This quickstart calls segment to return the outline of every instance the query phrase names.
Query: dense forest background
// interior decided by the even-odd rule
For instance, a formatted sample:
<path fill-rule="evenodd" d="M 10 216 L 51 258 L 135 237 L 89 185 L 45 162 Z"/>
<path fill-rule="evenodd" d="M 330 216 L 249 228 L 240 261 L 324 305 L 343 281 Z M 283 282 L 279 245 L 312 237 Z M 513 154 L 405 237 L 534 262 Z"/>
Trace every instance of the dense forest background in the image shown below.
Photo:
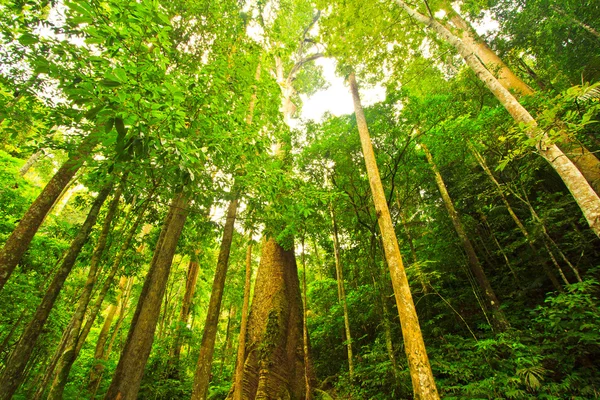
<path fill-rule="evenodd" d="M 462 1 L 261 0 L 254 2 L 195 0 L 85 0 L 54 1 L 0 0 L 0 261 L 0 399 L 476 399 L 587 399 L 600 397 L 600 197 L 600 2 L 587 0 L 472 0 Z M 302 105 L 329 85 L 317 60 L 334 60 L 338 75 L 347 80 L 356 114 L 299 121 Z M 362 109 L 359 89 L 385 87 L 385 99 Z"/>

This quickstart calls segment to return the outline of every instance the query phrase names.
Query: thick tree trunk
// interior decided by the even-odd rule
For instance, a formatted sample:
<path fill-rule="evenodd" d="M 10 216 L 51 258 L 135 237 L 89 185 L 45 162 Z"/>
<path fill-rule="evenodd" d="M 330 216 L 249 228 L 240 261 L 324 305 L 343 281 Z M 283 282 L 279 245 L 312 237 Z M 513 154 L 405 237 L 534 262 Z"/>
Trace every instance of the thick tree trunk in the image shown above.
<path fill-rule="evenodd" d="M 338 295 L 339 302 L 341 303 L 343 310 L 344 322 L 347 345 L 347 352 L 350 378 L 354 376 L 353 352 L 352 349 L 352 338 L 349 320 L 348 309 L 346 300 L 342 269 L 341 264 L 337 224 L 335 219 L 335 215 L 333 209 L 333 207 L 330 203 L 330 211 L 332 220 L 333 234 L 334 251 L 336 272 Z"/>
<path fill-rule="evenodd" d="M 515 223 L 533 252 L 533 254 L 537 254 L 539 252 L 535 247 L 527 230 L 522 222 L 513 209 L 505 195 L 500 184 L 495 177 L 489 168 L 485 160 L 477 150 L 470 144 L 468 144 L 469 149 L 474 156 L 480 166 L 495 186 L 498 193 L 506 207 L 509 214 Z M 542 260 L 541 263 L 545 273 L 552 283 L 555 288 L 560 291 L 564 291 L 560 283 L 548 264 L 547 264 L 546 260 Z"/>
<path fill-rule="evenodd" d="M 535 146 L 538 152 L 557 172 L 573 196 L 592 230 L 600 237 L 600 198 L 590 185 L 582 173 L 568 157 L 553 143 L 546 133 L 539 128 L 536 121 L 530 114 L 517 100 L 492 74 L 479 60 L 474 53 L 471 47 L 466 45 L 436 20 L 422 15 L 410 7 L 402 0 L 395 1 L 413 18 L 435 32 L 438 36 L 449 44 L 456 48 L 467 64 L 494 95 L 505 108 L 517 123 L 521 123 L 527 126 L 526 135 L 535 142 Z"/>
<path fill-rule="evenodd" d="M 183 330 L 187 329 L 187 325 L 191 309 L 192 301 L 194 296 L 199 270 L 199 266 L 196 254 L 191 254 L 186 279 L 186 287 L 182 305 L 179 317 L 179 320 L 175 339 L 172 350 L 172 364 L 174 368 L 178 368 L 182 344 L 182 334 Z"/>
<path fill-rule="evenodd" d="M 66 385 L 71 368 L 76 359 L 75 352 L 79 334 L 85 317 L 85 312 L 88 306 L 97 279 L 98 269 L 103 254 L 106 247 L 109 233 L 114 217 L 117 213 L 120 200 L 123 189 L 127 177 L 125 174 L 122 179 L 121 183 L 115 193 L 105 218 L 99 238 L 91 258 L 88 276 L 78 302 L 76 310 L 72 317 L 72 321 L 67 338 L 67 344 L 58 364 L 47 400 L 61 400 L 64 389 Z"/>
<path fill-rule="evenodd" d="M 245 274 L 244 293 L 240 329 L 239 339 L 235 369 L 234 378 L 233 400 L 242 400 L 242 389 L 244 374 L 244 353 L 246 345 L 247 325 L 249 308 L 250 292 L 252 269 L 252 240 L 250 236 L 249 240 L 246 255 Z"/>
<path fill-rule="evenodd" d="M 63 190 L 68 184 L 77 171 L 84 163 L 85 159 L 98 142 L 98 134 L 92 133 L 82 141 L 78 148 L 55 174 L 47 184 L 29 208 L 7 240 L 0 252 L 0 292 L 3 287 L 29 247 L 31 241 L 41 225 L 45 217 Z"/>
<path fill-rule="evenodd" d="M 234 198 L 229 205 L 227 212 L 222 241 L 221 245 L 207 313 L 195 375 L 191 400 L 206 399 L 210 379 L 214 348 L 222 299 L 230 254 L 231 244 L 233 239 L 235 219 L 237 214 L 238 200 Z"/>
<path fill-rule="evenodd" d="M 501 332 L 510 327 L 503 312 L 500 308 L 500 303 L 485 274 L 470 240 L 464 228 L 440 173 L 426 145 L 421 144 L 431 168 L 435 176 L 435 180 L 448 213 L 465 252 L 467 256 L 468 263 L 473 274 L 482 290 L 487 301 L 487 305 L 492 309 L 494 327 Z"/>
<path fill-rule="evenodd" d="M 248 322 L 248 331 L 246 337 L 246 348 L 242 357 L 244 369 L 241 398 L 246 400 L 271 399 L 280 399 L 301 400 L 306 398 L 305 363 L 303 354 L 302 303 L 296 262 L 293 249 L 284 250 L 272 237 L 263 242 L 262 254 L 257 276 L 252 307 Z M 233 393 L 234 397 L 239 395 Z"/>
<path fill-rule="evenodd" d="M 32 319 L 21 336 L 18 344 L 11 354 L 0 379 L 0 400 L 7 400 L 11 398 L 21 383 L 26 365 L 30 358 L 33 350 L 65 281 L 71 271 L 82 248 L 87 240 L 92 229 L 95 224 L 101 208 L 113 186 L 112 182 L 100 190 L 82 226 L 72 242 L 57 273 L 50 284 L 40 305 L 37 309 Z"/>
<path fill-rule="evenodd" d="M 350 88 L 353 96 L 355 113 L 372 194 L 384 246 L 385 255 L 389 268 L 403 334 L 415 399 L 422 400 L 439 399 L 439 397 L 431 369 L 414 304 L 402 260 L 396 236 L 379 173 L 366 121 L 362 107 L 354 74 L 352 72 L 349 77 Z"/>
<path fill-rule="evenodd" d="M 151 262 L 131 325 L 126 342 L 110 386 L 105 396 L 105 400 L 136 400 L 143 375 L 145 366 L 150 353 L 160 312 L 161 304 L 166 287 L 174 254 L 188 214 L 188 199 L 182 192 L 174 196 Z"/>

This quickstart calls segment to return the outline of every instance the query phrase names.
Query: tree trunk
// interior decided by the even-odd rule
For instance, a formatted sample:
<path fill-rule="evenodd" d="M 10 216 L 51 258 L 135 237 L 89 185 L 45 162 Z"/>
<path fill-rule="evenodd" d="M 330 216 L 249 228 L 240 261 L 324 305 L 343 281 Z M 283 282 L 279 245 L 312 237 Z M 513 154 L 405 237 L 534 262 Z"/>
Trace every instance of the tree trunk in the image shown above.
<path fill-rule="evenodd" d="M 563 16 L 567 18 L 573 23 L 577 25 L 585 30 L 592 35 L 597 39 L 600 39 L 600 32 L 595 29 L 589 25 L 581 21 L 573 16 L 568 14 L 564 10 L 559 7 L 555 5 L 551 5 L 550 8 L 558 13 Z"/>
<path fill-rule="evenodd" d="M 28 158 L 24 165 L 20 168 L 19 173 L 21 177 L 25 176 L 30 169 L 38 160 L 38 159 L 44 155 L 44 149 L 39 149 Z"/>
<path fill-rule="evenodd" d="M 505 331 L 509 326 L 508 322 L 503 312 L 500 308 L 500 303 L 484 272 L 470 240 L 464 228 L 440 173 L 427 146 L 421 143 L 421 146 L 424 151 L 431 168 L 435 176 L 435 180 L 441 195 L 442 199 L 447 210 L 456 232 L 459 237 L 464 250 L 471 270 L 483 292 L 487 301 L 487 305 L 491 307 L 493 318 L 493 324 L 496 329 L 500 331 Z"/>
<path fill-rule="evenodd" d="M 63 190 L 68 184 L 77 171 L 83 164 L 86 158 L 96 145 L 99 139 L 97 134 L 93 132 L 85 138 L 83 140 L 77 149 L 55 174 L 47 184 L 20 220 L 13 232 L 11 233 L 0 252 L 0 292 L 29 246 L 31 241 L 41 225 L 45 217 Z"/>
<path fill-rule="evenodd" d="M 105 400 L 136 400 L 143 375 L 145 366 L 150 353 L 160 312 L 161 304 L 166 287 L 175 250 L 185 223 L 188 212 L 188 199 L 181 191 L 173 199 L 162 229 L 144 284 L 131 325 L 126 342 L 110 386 L 105 396 Z"/>
<path fill-rule="evenodd" d="M 252 238 L 249 237 L 248 245 L 246 255 L 244 293 L 241 320 L 239 339 L 234 377 L 234 381 L 233 400 L 242 400 L 242 388 L 244 376 L 244 353 L 246 345 L 247 326 L 249 307 L 250 290 L 252 271 Z"/>
<path fill-rule="evenodd" d="M 221 245 L 207 313 L 195 375 L 191 400 L 206 399 L 209 384 L 210 380 L 215 341 L 217 332 L 222 298 L 223 294 L 234 230 L 235 219 L 237 214 L 238 200 L 234 198 L 229 205 L 227 212 L 222 241 Z"/>
<path fill-rule="evenodd" d="M 58 271 L 49 286 L 40 305 L 37 309 L 32 320 L 25 329 L 16 347 L 11 354 L 0 379 L 0 386 L 2 390 L 0 394 L 0 400 L 10 399 L 18 388 L 22 381 L 25 368 L 33 350 L 65 281 L 71 271 L 82 248 L 87 240 L 92 229 L 95 224 L 101 208 L 113 186 L 112 182 L 101 189 L 92 206 L 85 221 L 71 244 Z"/>
<path fill-rule="evenodd" d="M 411 267 L 415 270 L 421 285 L 424 294 L 427 294 L 429 290 L 428 289 L 427 282 L 419 265 L 416 250 L 414 246 L 413 238 L 410 231 L 405 217 L 403 212 L 400 207 L 400 202 L 397 203 L 399 211 L 402 224 L 405 232 L 407 236 L 407 240 L 410 248 L 413 261 Z"/>
<path fill-rule="evenodd" d="M 246 347 L 242 358 L 244 367 L 241 398 L 250 400 L 283 399 L 300 400 L 306 398 L 305 363 L 303 354 L 302 303 L 296 262 L 293 249 L 285 250 L 272 238 L 263 242 L 262 254 L 257 276 L 252 307 L 248 321 L 248 331 L 246 337 Z M 239 390 L 234 387 L 233 397 L 240 396 L 234 392 Z"/>
<path fill-rule="evenodd" d="M 538 251 L 534 245 L 528 232 L 524 225 L 514 211 L 504 193 L 500 184 L 496 179 L 481 154 L 470 144 L 468 144 L 469 149 L 474 156 L 480 166 L 484 171 L 488 177 L 494 184 L 498 193 L 506 207 L 509 214 L 524 237 L 534 255 L 538 253 Z M 560 283 L 548 264 L 547 264 L 546 260 L 542 260 L 541 264 L 547 277 L 549 278 L 555 288 L 560 291 L 564 291 Z"/>
<path fill-rule="evenodd" d="M 120 289 L 116 304 L 111 304 L 107 307 L 105 320 L 97 339 L 94 355 L 94 359 L 96 362 L 93 366 L 90 375 L 90 381 L 87 389 L 91 392 L 95 392 L 96 388 L 100 381 L 102 373 L 104 369 L 104 364 L 96 361 L 102 360 L 102 361 L 106 360 L 105 355 L 105 346 L 110 332 L 110 328 L 117 312 L 123 309 L 122 302 L 125 292 L 127 289 L 128 278 L 124 276 L 120 278 L 119 287 Z"/>
<path fill-rule="evenodd" d="M 305 396 L 305 400 L 312 400 L 311 378 L 313 375 L 313 371 L 311 370 L 310 355 L 309 347 L 310 347 L 307 323 L 307 298 L 306 269 L 304 238 L 303 235 L 302 242 L 302 265 L 303 269 L 302 280 L 302 289 L 303 311 L 303 348 L 304 364 Z"/>
<path fill-rule="evenodd" d="M 389 268 L 403 334 L 415 399 L 422 400 L 440 399 L 435 384 L 410 289 L 402 261 L 396 236 L 379 173 L 366 121 L 362 107 L 354 74 L 350 73 L 349 78 L 350 87 L 353 96 L 355 113 L 372 194 L 384 246 L 385 255 Z"/>
<path fill-rule="evenodd" d="M 112 285 L 115 276 L 119 269 L 122 260 L 127 252 L 138 227 L 142 221 L 146 210 L 150 203 L 150 197 L 142 207 L 134 223 L 129 230 L 126 237 L 113 261 L 113 263 L 91 309 L 85 324 L 80 332 L 75 350 L 75 359 L 81 350 L 100 310 L 105 297 Z M 141 251 L 142 245 L 138 251 Z"/>
<path fill-rule="evenodd" d="M 553 143 L 546 133 L 539 128 L 536 121 L 530 114 L 516 99 L 485 67 L 476 56 L 470 46 L 466 45 L 436 20 L 422 15 L 410 7 L 402 0 L 395 1 L 412 17 L 433 31 L 442 39 L 455 48 L 478 77 L 488 88 L 505 108 L 517 123 L 521 123 L 528 127 L 525 133 L 530 139 L 534 140 L 537 151 L 557 172 L 573 196 L 592 230 L 600 237 L 600 198 L 590 185 L 584 176 L 571 160 Z"/>
<path fill-rule="evenodd" d="M 353 353 L 352 348 L 352 339 L 349 320 L 347 303 L 346 300 L 342 269 L 341 264 L 337 225 L 332 205 L 330 203 L 330 210 L 332 221 L 334 250 L 336 273 L 338 293 L 338 297 L 343 309 L 344 322 L 347 345 L 346 344 L 347 350 L 349 372 L 351 379 L 354 375 Z"/>
<path fill-rule="evenodd" d="M 522 95 L 530 95 L 534 93 L 532 89 L 522 80 L 517 76 L 513 72 L 487 44 L 486 42 L 479 37 L 470 24 L 454 11 L 450 5 L 446 5 L 452 15 L 451 21 L 458 30 L 462 41 L 466 46 L 471 48 L 488 71 L 496 74 L 499 83 L 505 88 Z M 559 142 L 559 147 L 565 154 L 576 166 L 590 184 L 596 193 L 600 193 L 600 160 L 582 144 L 572 137 L 564 130 L 559 130 L 560 141 Z"/>
<path fill-rule="evenodd" d="M 58 364 L 47 400 L 61 400 L 68 378 L 71 368 L 76 359 L 75 354 L 75 350 L 87 307 L 91 298 L 94 287 L 97 280 L 98 269 L 103 254 L 106 247 L 109 234 L 113 219 L 117 212 L 122 192 L 128 175 L 124 175 L 122 179 L 121 183 L 115 193 L 105 218 L 99 238 L 91 258 L 88 276 L 78 302 L 76 310 L 73 315 L 69 333 L 67 335 L 67 344 Z"/>
<path fill-rule="evenodd" d="M 232 319 L 235 319 L 235 315 L 237 312 L 236 308 L 232 303 L 229 309 L 226 330 L 226 334 L 224 343 L 222 347 L 220 368 L 219 369 L 219 376 L 223 377 L 223 369 L 226 362 L 229 351 L 231 347 L 231 339 Z"/>
<path fill-rule="evenodd" d="M 172 365 L 178 369 L 178 366 L 181 352 L 182 342 L 182 331 L 187 328 L 192 302 L 196 288 L 197 279 L 199 271 L 199 265 L 197 259 L 197 254 L 191 254 L 186 279 L 186 288 L 180 313 L 176 336 L 172 350 Z"/>

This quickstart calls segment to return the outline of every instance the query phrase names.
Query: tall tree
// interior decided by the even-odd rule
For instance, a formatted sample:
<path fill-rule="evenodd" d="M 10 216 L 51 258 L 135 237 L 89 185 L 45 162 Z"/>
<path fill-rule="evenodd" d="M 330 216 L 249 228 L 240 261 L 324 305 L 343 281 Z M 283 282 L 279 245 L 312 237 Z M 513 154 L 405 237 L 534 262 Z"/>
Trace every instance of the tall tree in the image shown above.
<path fill-rule="evenodd" d="M 357 83 L 353 71 L 348 78 L 353 99 L 356 118 L 364 157 L 376 211 L 378 222 L 382 237 L 386 259 L 389 267 L 405 344 L 405 349 L 408 361 L 415 398 L 420 399 L 435 399 L 439 397 L 429 362 L 419 323 L 402 260 L 395 232 L 391 218 L 370 138 L 368 127 L 360 100 Z"/>

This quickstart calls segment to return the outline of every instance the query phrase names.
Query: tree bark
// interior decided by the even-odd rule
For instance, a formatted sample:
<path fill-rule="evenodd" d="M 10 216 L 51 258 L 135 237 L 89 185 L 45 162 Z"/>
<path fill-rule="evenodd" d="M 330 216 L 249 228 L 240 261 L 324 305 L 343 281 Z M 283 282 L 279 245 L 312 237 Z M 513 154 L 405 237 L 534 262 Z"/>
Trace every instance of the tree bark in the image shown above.
<path fill-rule="evenodd" d="M 191 399 L 193 400 L 206 399 L 208 388 L 210 381 L 212 363 L 221 305 L 230 254 L 231 244 L 233 239 L 235 219 L 237 214 L 238 200 L 234 199 L 230 203 L 227 211 L 226 220 L 223 232 L 223 236 L 213 283 L 201 345 L 195 374 Z"/>
<path fill-rule="evenodd" d="M 339 302 L 341 303 L 343 310 L 344 322 L 347 345 L 346 344 L 347 350 L 349 372 L 351 379 L 354 375 L 353 353 L 352 348 L 352 337 L 350 327 L 347 303 L 346 300 L 342 269 L 341 264 L 337 224 L 335 218 L 333 207 L 330 203 L 330 212 L 332 220 L 333 234 L 334 252 L 336 272 L 338 295 Z"/>
<path fill-rule="evenodd" d="M 81 141 L 81 143 L 77 149 L 55 174 L 47 184 L 20 220 L 18 224 L 7 240 L 0 252 L 0 292 L 29 247 L 31 241 L 41 225 L 45 217 L 63 190 L 68 184 L 77 171 L 83 164 L 86 158 L 96 145 L 99 140 L 98 135 L 93 132 Z"/>
<path fill-rule="evenodd" d="M 311 400 L 313 399 L 311 384 L 311 378 L 313 375 L 313 371 L 311 370 L 310 355 L 310 347 L 307 322 L 307 301 L 306 266 L 304 236 L 302 237 L 302 264 L 303 270 L 302 279 L 303 320 L 303 345 L 304 367 L 305 393 L 305 400 Z"/>
<path fill-rule="evenodd" d="M 25 176 L 30 169 L 38 160 L 38 159 L 44 155 L 44 151 L 43 149 L 39 149 L 29 157 L 23 166 L 19 169 L 19 173 L 21 177 Z"/>
<path fill-rule="evenodd" d="M 261 261 L 259 265 L 251 311 L 248 321 L 248 331 L 246 337 L 246 346 L 242 360 L 244 367 L 241 398 L 250 400 L 265 399 L 288 399 L 297 400 L 306 398 L 305 363 L 303 354 L 302 303 L 296 262 L 293 249 L 285 250 L 272 237 L 263 242 Z M 233 396 L 240 396 L 236 392 L 235 386 Z"/>
<path fill-rule="evenodd" d="M 120 289 L 116 304 L 111 304 L 107 307 L 105 320 L 103 324 L 97 340 L 94 355 L 94 360 L 106 360 L 105 355 L 105 347 L 113 320 L 118 311 L 123 308 L 121 304 L 127 288 L 128 278 L 124 276 L 120 278 L 119 287 Z M 96 362 L 92 367 L 88 389 L 91 392 L 95 392 L 96 388 L 100 381 L 104 366 L 101 362 Z"/>
<path fill-rule="evenodd" d="M 194 297 L 199 270 L 199 266 L 196 254 L 191 254 L 186 279 L 186 287 L 182 305 L 179 317 L 179 320 L 175 339 L 172 350 L 172 363 L 174 367 L 178 369 L 178 366 L 181 352 L 182 342 L 182 331 L 187 328 L 193 297 Z"/>
<path fill-rule="evenodd" d="M 250 236 L 248 244 L 246 255 L 245 274 L 244 293 L 241 320 L 239 339 L 234 377 L 234 381 L 233 400 L 242 400 L 242 388 L 244 376 L 244 353 L 246 345 L 247 325 L 249 308 L 250 292 L 252 269 L 252 240 Z"/>
<path fill-rule="evenodd" d="M 0 377 L 0 400 L 11 399 L 22 381 L 25 368 L 31 356 L 32 352 L 66 279 L 71 271 L 82 248 L 87 240 L 92 229 L 95 224 L 101 208 L 113 186 L 112 182 L 103 187 L 96 198 L 82 226 L 72 242 L 57 273 L 56 273 L 32 319 L 21 336 L 19 342 L 11 354 Z"/>
<path fill-rule="evenodd" d="M 500 303 L 493 289 L 490 284 L 478 258 L 471 242 L 464 228 L 440 173 L 427 146 L 421 143 L 421 146 L 425 153 L 428 162 L 435 176 L 435 180 L 445 206 L 464 250 L 467 256 L 468 263 L 471 270 L 483 292 L 489 306 L 492 308 L 493 324 L 496 329 L 500 331 L 505 331 L 509 326 L 508 322 L 503 312 L 500 308 Z"/>
<path fill-rule="evenodd" d="M 439 37 L 454 47 L 477 76 L 488 88 L 505 108 L 517 123 L 521 123 L 527 126 L 526 135 L 535 142 L 535 147 L 540 155 L 555 169 L 573 196 L 580 208 L 589 225 L 596 235 L 600 237 L 600 198 L 590 185 L 582 173 L 557 145 L 553 143 L 546 133 L 539 128 L 536 121 L 530 114 L 517 100 L 492 74 L 479 60 L 474 53 L 471 47 L 466 45 L 435 19 L 424 16 L 410 7 L 402 0 L 395 1 L 413 18 L 435 32 Z"/>
<path fill-rule="evenodd" d="M 364 157 L 379 225 L 383 241 L 385 254 L 390 273 L 402 329 L 415 400 L 422 400 L 439 399 L 439 397 L 431 369 L 414 304 L 402 260 L 396 236 L 372 146 L 367 124 L 359 97 L 358 88 L 354 74 L 352 72 L 348 77 L 354 102 L 355 113 Z"/>
<path fill-rule="evenodd" d="M 129 230 L 126 237 L 113 261 L 113 263 L 91 309 L 88 317 L 79 335 L 76 348 L 75 349 L 75 357 L 76 359 L 83 346 L 90 331 L 101 308 L 106 295 L 112 286 L 114 278 L 119 269 L 121 262 L 126 254 L 138 228 L 143 219 L 146 210 L 150 203 L 150 197 L 142 207 L 134 223 Z M 141 251 L 142 245 L 138 251 Z"/>
<path fill-rule="evenodd" d="M 135 400 L 142 380 L 145 365 L 150 353 L 160 312 L 161 304 L 170 272 L 170 269 L 175 251 L 188 214 L 188 199 L 181 191 L 173 199 L 160 236 L 151 262 L 131 325 L 126 342 L 110 386 L 104 400 Z"/>
<path fill-rule="evenodd" d="M 114 217 L 117 213 L 120 200 L 127 176 L 128 175 L 124 175 L 120 184 L 114 195 L 106 215 L 99 238 L 91 258 L 88 276 L 78 302 L 76 310 L 72 317 L 72 321 L 67 337 L 67 343 L 58 364 L 47 400 L 61 400 L 68 378 L 71 368 L 76 359 L 75 354 L 75 350 L 87 307 L 91 298 L 94 287 L 97 280 L 98 269 L 103 254 L 107 244 L 108 237 Z"/>

